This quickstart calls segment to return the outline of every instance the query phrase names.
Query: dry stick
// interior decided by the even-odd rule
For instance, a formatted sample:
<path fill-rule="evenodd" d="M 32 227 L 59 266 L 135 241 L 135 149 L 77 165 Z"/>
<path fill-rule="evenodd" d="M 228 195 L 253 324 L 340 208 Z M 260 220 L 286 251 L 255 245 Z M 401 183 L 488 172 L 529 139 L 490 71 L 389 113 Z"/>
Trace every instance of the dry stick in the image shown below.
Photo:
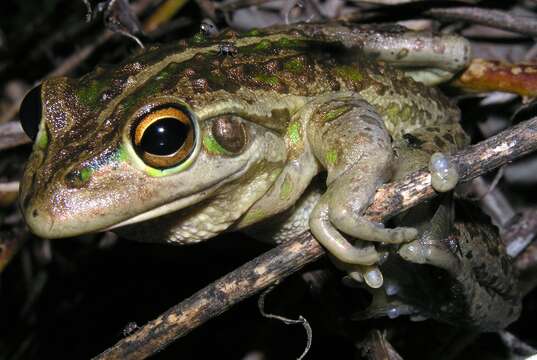
<path fill-rule="evenodd" d="M 290 275 L 318 258 L 326 252 L 316 241 L 308 231 L 301 236 L 275 248 L 242 266 L 199 291 L 181 303 L 171 308 L 156 319 L 148 323 L 139 330 L 99 355 L 94 359 L 143 359 L 161 350 L 175 340 L 185 335 L 201 324 L 225 311 L 231 306 Z M 461 181 L 468 181 L 525 154 L 537 150 L 537 116 L 458 153 L 451 158 L 458 167 Z M 417 171 L 401 181 L 384 185 L 377 193 L 372 204 L 366 212 L 367 218 L 374 221 L 382 221 L 436 195 L 430 184 L 430 174 L 426 171 Z"/>
<path fill-rule="evenodd" d="M 528 35 L 533 37 L 537 37 L 537 18 L 529 16 L 514 15 L 503 11 L 479 8 L 475 7 L 455 7 L 453 8 L 438 8 L 429 10 L 425 13 L 433 17 L 449 20 L 461 20 L 501 29 Z"/>
<path fill-rule="evenodd" d="M 31 139 L 27 136 L 22 128 L 21 124 L 17 120 L 17 122 L 0 123 L 0 150 L 8 149 L 17 146 L 31 142 Z"/>

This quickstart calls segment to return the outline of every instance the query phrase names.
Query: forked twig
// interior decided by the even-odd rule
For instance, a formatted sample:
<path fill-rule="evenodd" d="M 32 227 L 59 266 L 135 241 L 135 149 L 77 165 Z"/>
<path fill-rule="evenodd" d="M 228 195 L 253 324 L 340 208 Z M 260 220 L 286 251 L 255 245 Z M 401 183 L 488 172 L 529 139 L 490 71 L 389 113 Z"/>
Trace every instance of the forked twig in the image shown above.
<path fill-rule="evenodd" d="M 323 255 L 325 252 L 309 232 L 271 250 L 231 272 L 170 309 L 129 336 L 123 339 L 99 355 L 94 359 L 143 359 L 161 350 L 177 339 L 246 298 L 285 278 Z M 488 172 L 502 165 L 537 149 L 537 116 L 454 155 L 452 159 L 458 168 L 461 181 L 466 181 Z M 384 185 L 377 193 L 372 204 L 366 212 L 366 216 L 373 221 L 382 221 L 436 195 L 430 184 L 430 174 L 425 169 L 411 174 L 401 181 Z"/>

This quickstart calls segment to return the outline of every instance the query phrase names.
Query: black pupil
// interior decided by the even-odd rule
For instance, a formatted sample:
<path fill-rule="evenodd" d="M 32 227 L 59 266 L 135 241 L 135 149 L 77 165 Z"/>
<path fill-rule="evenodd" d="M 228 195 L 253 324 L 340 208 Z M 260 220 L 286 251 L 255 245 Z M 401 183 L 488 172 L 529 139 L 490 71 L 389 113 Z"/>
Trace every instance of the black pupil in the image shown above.
<path fill-rule="evenodd" d="M 39 129 L 39 125 L 41 120 L 42 111 L 41 106 L 41 86 L 37 86 L 30 91 L 25 97 L 21 104 L 19 113 L 22 127 L 26 134 L 33 140 L 35 140 Z"/>
<path fill-rule="evenodd" d="M 162 118 L 164 119 L 157 120 L 146 129 L 142 137 L 140 145 L 145 152 L 160 156 L 171 155 L 178 151 L 186 140 L 189 130 L 189 126 L 174 118 Z"/>

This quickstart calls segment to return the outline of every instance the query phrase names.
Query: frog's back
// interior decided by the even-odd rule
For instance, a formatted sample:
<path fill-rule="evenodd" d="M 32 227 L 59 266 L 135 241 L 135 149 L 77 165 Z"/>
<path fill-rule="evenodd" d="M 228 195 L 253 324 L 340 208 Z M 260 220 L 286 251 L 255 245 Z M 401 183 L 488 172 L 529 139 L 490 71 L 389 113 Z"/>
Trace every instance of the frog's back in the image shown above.
<path fill-rule="evenodd" d="M 174 67 L 173 72 L 179 76 L 184 83 L 185 95 L 186 99 L 196 97 L 201 94 L 222 90 L 233 93 L 243 88 L 306 97 L 314 97 L 327 92 L 342 91 L 355 91 L 377 108 L 384 118 L 389 132 L 396 138 L 415 129 L 458 122 L 459 110 L 436 89 L 414 81 L 401 71 L 390 66 L 376 61 L 370 56 L 357 49 L 348 50 L 341 43 L 322 41 L 305 35 L 297 31 L 267 34 L 253 31 L 242 35 L 230 31 L 215 39 L 193 38 L 187 46 L 190 58 L 180 62 L 171 62 L 167 67 Z"/>
<path fill-rule="evenodd" d="M 198 36 L 178 44 L 154 48 L 128 61 L 111 73 L 107 72 L 95 72 L 89 77 L 80 80 L 89 84 L 80 87 L 94 89 L 93 83 L 103 83 L 99 78 L 107 79 L 105 85 L 115 84 L 114 91 L 124 93 L 118 98 L 127 98 L 130 103 L 144 100 L 149 94 L 173 95 L 180 89 L 181 97 L 188 103 L 201 108 L 206 101 L 214 101 L 222 93 L 233 94 L 246 90 L 259 93 L 290 95 L 307 100 L 328 92 L 347 91 L 356 92 L 373 105 L 383 117 L 387 127 L 393 138 L 400 138 L 417 129 L 458 123 L 459 111 L 437 90 L 414 81 L 399 70 L 377 61 L 359 49 L 346 49 L 342 43 L 315 38 L 298 31 L 276 32 L 265 32 L 253 31 L 243 34 L 228 31 L 216 38 L 211 39 Z M 128 82 L 138 84 L 136 92 L 129 89 Z M 97 99 L 113 98 L 105 95 L 93 97 Z M 133 79 L 128 80 L 133 70 L 135 74 Z"/>

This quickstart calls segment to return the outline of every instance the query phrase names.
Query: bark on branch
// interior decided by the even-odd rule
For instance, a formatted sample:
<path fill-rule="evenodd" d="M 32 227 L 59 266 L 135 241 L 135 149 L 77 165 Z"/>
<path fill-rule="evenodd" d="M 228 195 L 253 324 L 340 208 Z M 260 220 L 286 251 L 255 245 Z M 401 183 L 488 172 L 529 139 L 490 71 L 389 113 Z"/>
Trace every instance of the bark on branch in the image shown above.
<path fill-rule="evenodd" d="M 314 261 L 325 253 L 309 232 L 275 248 L 247 263 L 199 291 L 187 299 L 171 308 L 133 334 L 123 339 L 94 359 L 143 359 L 161 350 L 175 340 L 185 335 L 208 320 L 220 314 L 243 299 L 249 297 L 295 272 L 305 265 Z M 458 167 L 461 181 L 467 181 L 537 149 L 537 116 L 454 155 L 452 159 Z M 367 211 L 365 216 L 374 221 L 382 221 L 437 195 L 430 185 L 430 174 L 426 171 L 419 171 L 398 182 L 384 185 L 377 193 L 373 203 Z"/>

